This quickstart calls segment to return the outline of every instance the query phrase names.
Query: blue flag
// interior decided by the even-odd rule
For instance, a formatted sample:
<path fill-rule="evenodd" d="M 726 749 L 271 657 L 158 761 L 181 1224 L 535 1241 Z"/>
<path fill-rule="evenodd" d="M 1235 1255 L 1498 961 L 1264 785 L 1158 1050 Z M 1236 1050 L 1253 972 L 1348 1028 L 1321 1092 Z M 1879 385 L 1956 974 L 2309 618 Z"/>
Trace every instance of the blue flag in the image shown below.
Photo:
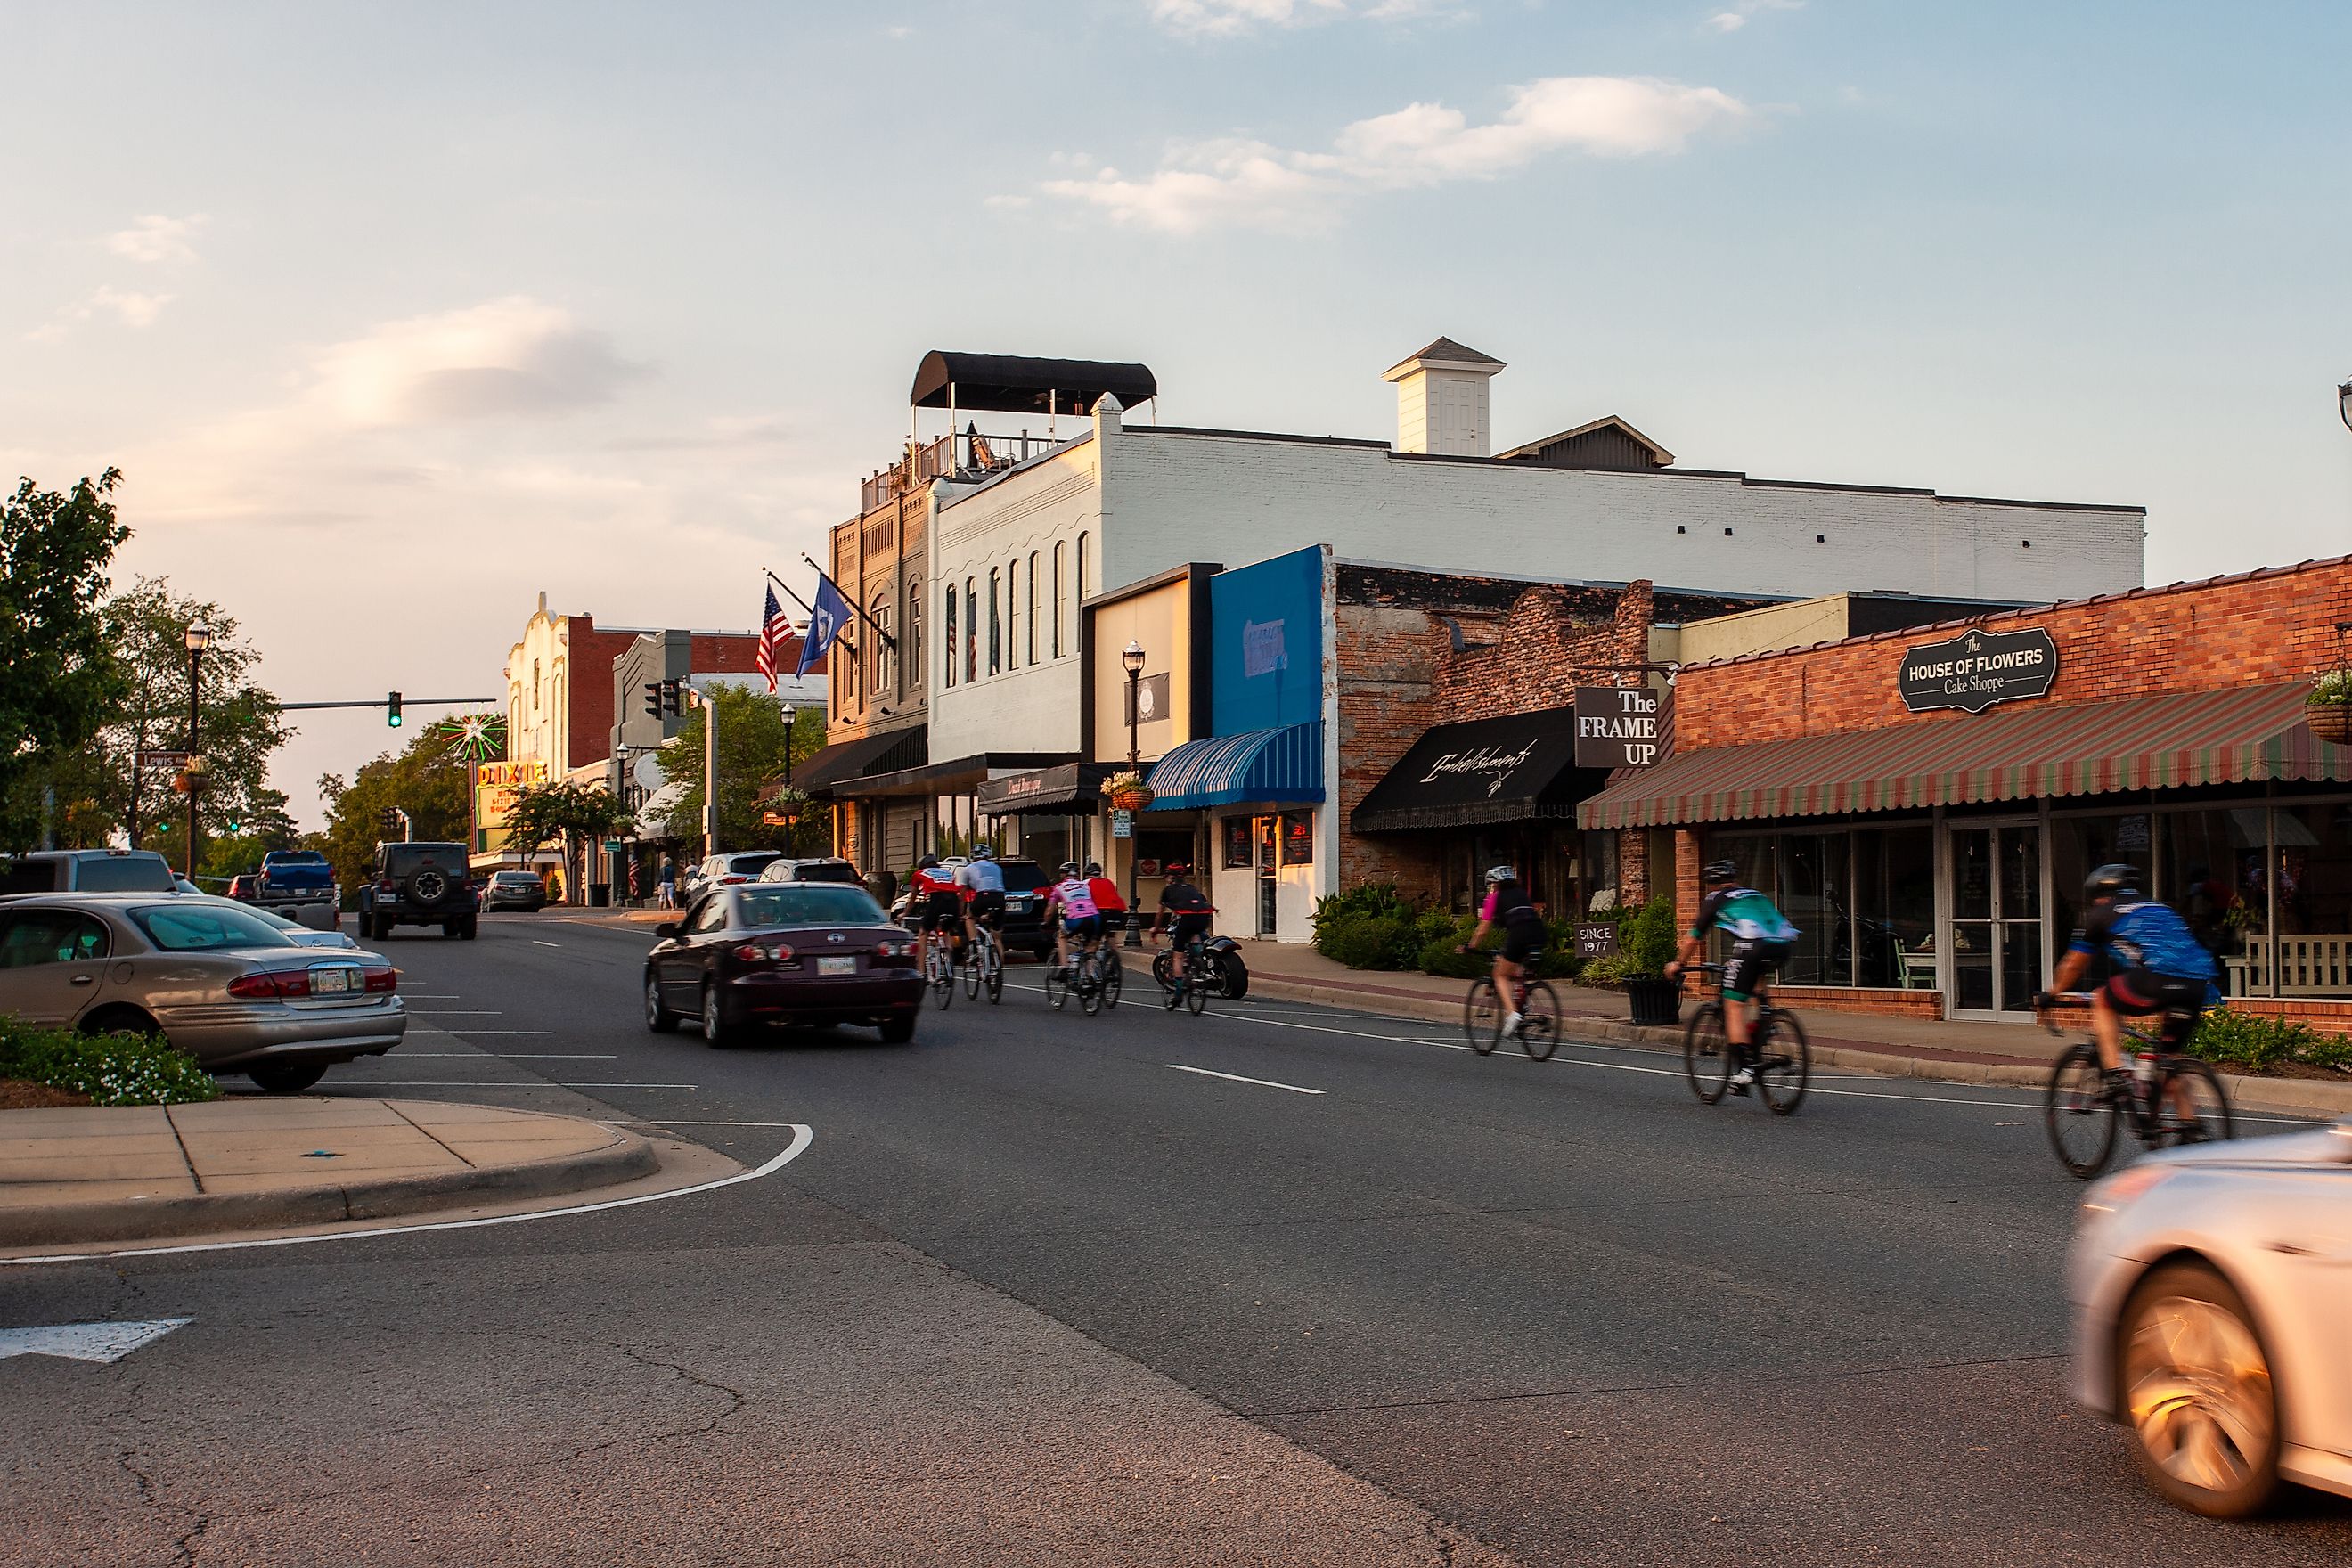
<path fill-rule="evenodd" d="M 803 641 L 797 674 L 805 675 L 813 665 L 824 658 L 841 631 L 852 618 L 852 610 L 829 576 L 820 574 L 818 589 L 813 603 L 813 615 Z"/>

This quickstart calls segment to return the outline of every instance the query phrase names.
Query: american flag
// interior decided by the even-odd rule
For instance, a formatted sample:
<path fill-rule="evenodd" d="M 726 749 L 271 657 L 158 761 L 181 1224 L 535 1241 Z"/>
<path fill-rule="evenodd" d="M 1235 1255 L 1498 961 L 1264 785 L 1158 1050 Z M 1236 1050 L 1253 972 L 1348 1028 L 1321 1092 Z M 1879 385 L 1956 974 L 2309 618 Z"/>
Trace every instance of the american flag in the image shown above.
<path fill-rule="evenodd" d="M 768 691 L 772 695 L 778 689 L 777 673 L 780 651 L 792 636 L 793 628 L 790 620 L 780 605 L 773 588 L 771 584 L 765 591 L 764 612 L 756 659 L 756 668 L 765 679 Z"/>

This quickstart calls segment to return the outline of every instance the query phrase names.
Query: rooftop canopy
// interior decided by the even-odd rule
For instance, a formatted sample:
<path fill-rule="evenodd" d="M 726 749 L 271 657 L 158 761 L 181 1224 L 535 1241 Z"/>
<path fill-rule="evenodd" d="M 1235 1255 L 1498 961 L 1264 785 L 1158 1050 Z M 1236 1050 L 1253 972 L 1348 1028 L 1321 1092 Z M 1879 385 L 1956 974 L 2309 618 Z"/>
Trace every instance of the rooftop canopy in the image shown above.
<path fill-rule="evenodd" d="M 1091 413 L 1104 394 L 1115 395 L 1122 406 L 1131 407 L 1156 395 L 1156 380 L 1147 365 L 1134 363 L 1051 359 L 932 351 L 920 360 L 912 385 L 909 403 L 916 407 L 949 407 L 966 410 L 1045 414 L 1051 412 Z"/>

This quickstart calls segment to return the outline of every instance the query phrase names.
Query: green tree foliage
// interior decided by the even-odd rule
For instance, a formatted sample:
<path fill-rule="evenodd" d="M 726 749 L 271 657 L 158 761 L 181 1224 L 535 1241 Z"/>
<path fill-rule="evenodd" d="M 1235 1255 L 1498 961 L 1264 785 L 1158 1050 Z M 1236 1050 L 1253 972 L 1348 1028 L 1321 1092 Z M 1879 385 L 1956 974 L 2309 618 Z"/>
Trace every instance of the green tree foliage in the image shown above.
<path fill-rule="evenodd" d="M 777 699 L 764 692 L 736 685 L 713 688 L 719 716 L 719 849 L 772 848 L 810 853 L 823 836 L 823 821 L 804 810 L 797 831 L 762 823 L 757 795 L 761 786 L 782 778 L 788 742 L 795 762 L 811 754 L 823 744 L 824 712 L 814 707 L 797 710 L 789 739 Z M 698 841 L 702 818 L 705 710 L 690 709 L 676 739 L 657 754 L 666 781 L 687 784 L 686 797 L 668 814 L 667 826 L 675 837 Z"/>
<path fill-rule="evenodd" d="M 0 731 L 11 738 L 0 759 L 0 848 L 25 850 L 41 840 L 46 816 L 52 828 L 91 822 L 97 815 L 72 788 L 58 789 L 59 769 L 87 745 L 121 699 L 126 678 L 100 607 L 113 552 L 129 535 L 108 497 L 121 482 L 120 471 L 109 468 L 95 482 L 86 478 L 68 492 L 38 490 L 26 479 L 0 507 Z"/>
<path fill-rule="evenodd" d="M 323 836 L 307 836 L 301 847 L 320 848 L 328 855 L 348 895 L 371 871 L 383 809 L 396 806 L 410 813 L 415 838 L 466 842 L 468 827 L 466 763 L 448 755 L 446 740 L 419 732 L 400 752 L 383 754 L 362 765 L 348 782 L 335 774 L 322 775 L 318 784 L 328 807 L 328 826 Z"/>
<path fill-rule="evenodd" d="M 603 838 L 631 825 L 631 818 L 614 795 L 601 786 L 560 781 L 522 792 L 508 818 L 508 848 L 528 855 L 552 843 L 562 843 L 568 864 L 573 842 Z"/>

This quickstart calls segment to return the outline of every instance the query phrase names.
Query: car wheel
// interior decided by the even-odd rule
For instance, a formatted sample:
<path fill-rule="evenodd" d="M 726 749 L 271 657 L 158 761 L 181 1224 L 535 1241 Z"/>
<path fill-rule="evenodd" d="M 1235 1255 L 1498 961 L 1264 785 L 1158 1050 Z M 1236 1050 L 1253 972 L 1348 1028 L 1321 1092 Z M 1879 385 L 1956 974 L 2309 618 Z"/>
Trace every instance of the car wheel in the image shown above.
<path fill-rule="evenodd" d="M 298 1093 L 313 1086 L 324 1076 L 327 1065 L 317 1063 L 297 1063 L 257 1067 L 250 1069 L 248 1075 L 256 1085 L 269 1094 L 282 1095 Z"/>
<path fill-rule="evenodd" d="M 462 940 L 472 941 L 478 938 L 478 916 L 468 916 L 459 923 L 459 934 Z"/>
<path fill-rule="evenodd" d="M 885 1019 L 878 1026 L 881 1039 L 885 1043 L 898 1045 L 909 1043 L 914 1037 L 919 1014 L 915 1009 Z"/>
<path fill-rule="evenodd" d="M 117 1006 L 104 1009 L 81 1021 L 79 1026 L 82 1034 L 97 1036 L 145 1037 L 163 1034 L 161 1028 L 150 1016 L 134 1007 Z"/>
<path fill-rule="evenodd" d="M 719 989 L 713 983 L 706 982 L 702 990 L 700 1013 L 702 1032 L 707 1043 L 715 1048 L 724 1048 L 732 1043 L 733 1032 L 725 1017 Z"/>
<path fill-rule="evenodd" d="M 2235 1518 L 2261 1510 L 2276 1490 L 2281 1444 L 2277 1403 L 2266 1351 L 2244 1301 L 2223 1277 L 2202 1262 L 2178 1262 L 2155 1269 L 2135 1289 L 2123 1312 L 2116 1345 L 2116 1385 L 2141 1468 L 2159 1491 L 2174 1504 L 2211 1518 Z"/>
<path fill-rule="evenodd" d="M 649 973 L 646 978 L 644 989 L 646 1023 L 649 1030 L 657 1033 L 674 1032 L 680 1022 L 678 1016 L 670 1010 L 662 1000 L 659 985 Z"/>

